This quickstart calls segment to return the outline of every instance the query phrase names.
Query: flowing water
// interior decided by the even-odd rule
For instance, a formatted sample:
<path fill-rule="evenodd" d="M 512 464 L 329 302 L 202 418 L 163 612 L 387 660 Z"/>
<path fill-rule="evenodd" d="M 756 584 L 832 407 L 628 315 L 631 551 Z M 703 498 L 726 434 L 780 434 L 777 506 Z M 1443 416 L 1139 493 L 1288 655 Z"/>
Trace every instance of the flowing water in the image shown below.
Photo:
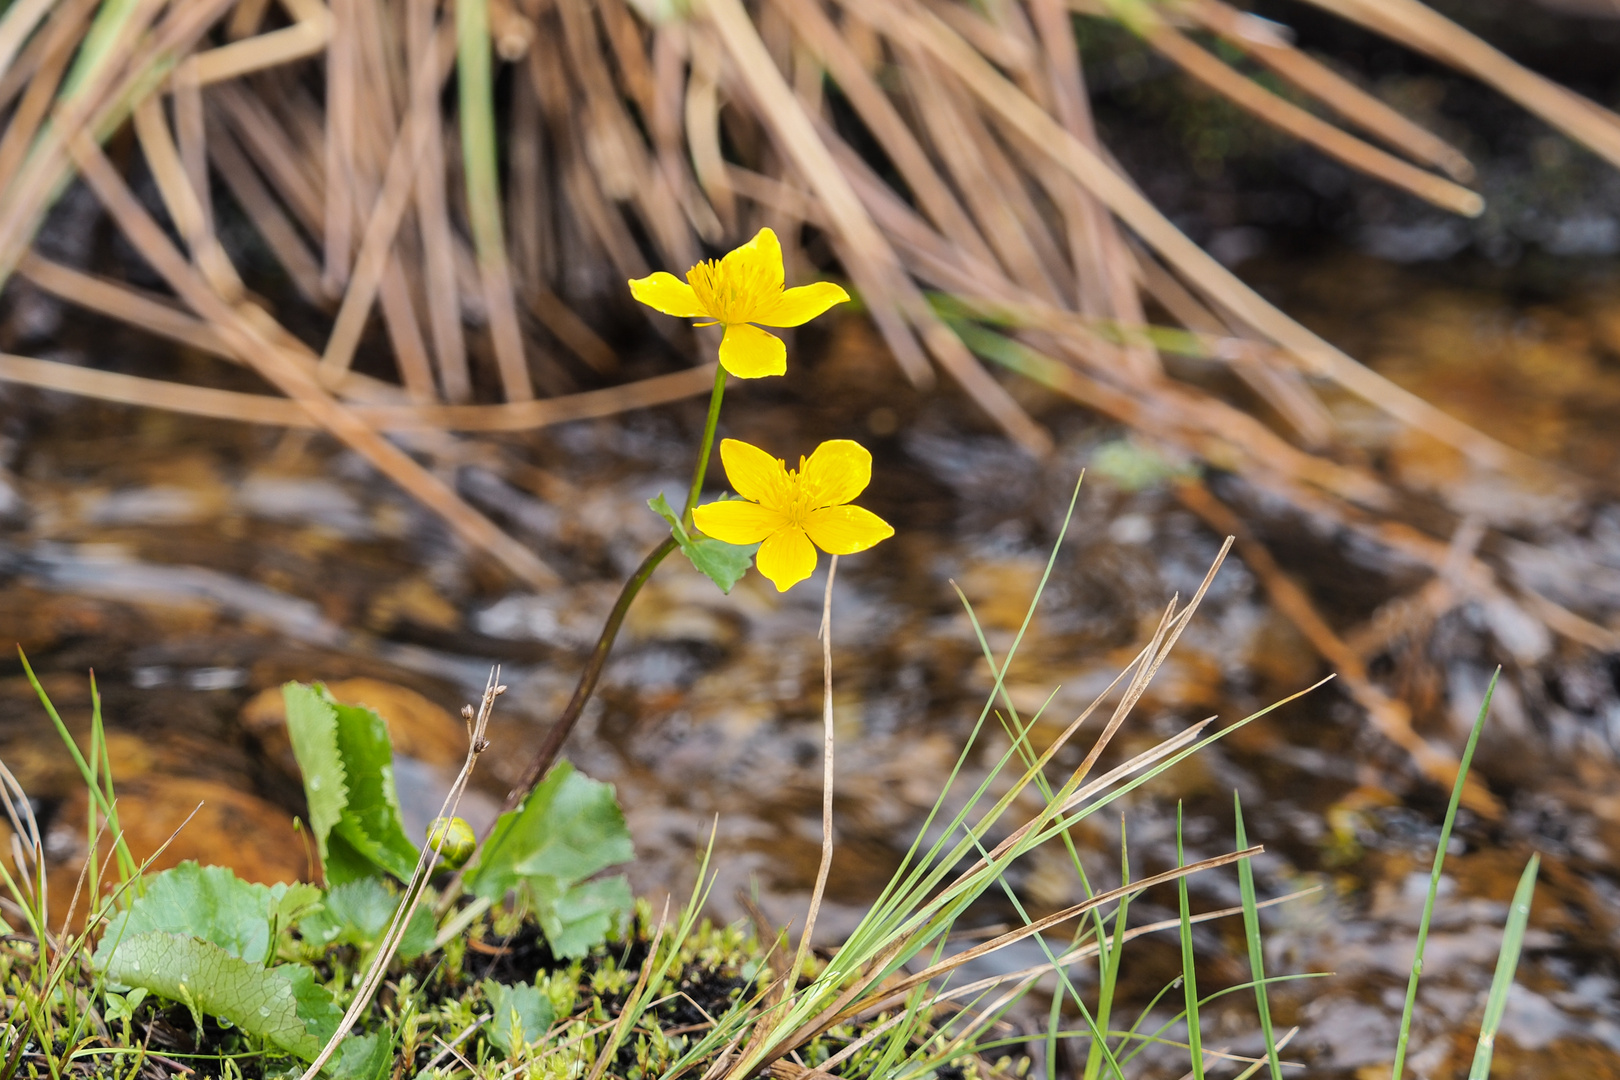
<path fill-rule="evenodd" d="M 292 825 L 302 792 L 277 715 L 275 688 L 286 679 L 324 680 L 390 718 L 408 813 L 423 821 L 462 754 L 459 710 L 498 662 L 507 684 L 470 817 L 487 817 L 564 701 L 621 579 L 661 535 L 646 498 L 684 490 L 701 401 L 466 447 L 455 477 L 465 495 L 535 547 L 571 584 L 541 593 L 514 590 L 498 570 L 467 557 L 437 521 L 326 439 L 0 389 L 0 641 L 21 643 L 71 727 L 88 726 L 90 668 L 103 695 L 122 814 L 137 848 L 152 849 L 202 803 L 165 858 L 224 861 L 261 880 L 309 873 L 307 843 Z M 1055 430 L 1059 451 L 1036 465 L 989 431 L 963 402 L 911 393 L 858 320 L 800 336 L 786 381 L 735 385 L 722 430 L 791 458 L 826 437 L 857 437 L 875 450 L 877 474 L 862 502 L 897 526 L 894 540 L 841 562 L 833 594 L 838 848 L 818 937 L 835 943 L 898 865 L 978 718 L 991 681 L 958 587 L 999 652 L 1011 645 L 1057 538 L 1077 474 L 1090 470 L 1007 689 L 1043 746 L 1131 660 L 1171 596 L 1195 590 L 1220 545 L 1162 481 L 1168 465 L 1112 427 L 1027 388 L 1027 403 Z M 1531 928 L 1498 1053 L 1499 1077 L 1620 1077 L 1620 665 L 1467 604 L 1370 649 L 1376 679 L 1411 702 L 1424 736 L 1459 747 L 1493 666 L 1510 662 L 1479 757 L 1483 777 L 1506 808 L 1496 821 L 1464 814 L 1447 867 L 1413 1043 L 1415 1069 L 1434 1078 L 1464 1073 L 1514 880 L 1532 849 L 1545 857 Z M 1122 827 L 1136 877 L 1173 865 L 1176 799 L 1185 800 L 1189 859 L 1231 849 L 1233 789 L 1242 793 L 1263 895 L 1319 889 L 1266 915 L 1270 971 L 1336 973 L 1278 989 L 1273 1014 L 1301 1030 L 1288 1052 L 1318 1077 L 1384 1077 L 1445 794 L 1426 784 L 1332 684 L 1243 729 L 1075 830 L 1092 883 L 1117 884 Z M 726 597 L 675 557 L 639 599 L 568 755 L 590 775 L 616 784 L 638 847 L 630 878 L 641 894 L 684 893 L 712 830 L 719 874 L 710 905 L 719 917 L 799 921 L 820 852 L 821 663 L 816 635 L 826 571 L 783 596 L 753 574 Z M 1245 268 L 1326 333 L 1399 381 L 1507 441 L 1606 484 L 1620 455 L 1620 282 L 1595 273 L 1533 288 L 1487 271 L 1428 273 L 1337 257 Z M 1235 557 L 1117 742 L 1129 754 L 1210 715 L 1225 725 L 1320 678 L 1323 665 Z M 1474 480 L 1439 445 L 1419 436 L 1398 441 L 1374 463 L 1438 504 L 1523 499 L 1522 547 L 1590 613 L 1620 606 L 1620 511 L 1597 504 L 1538 521 L 1546 502 Z M 1347 634 L 1422 576 L 1382 553 L 1347 543 L 1225 478 L 1218 481 Z M 0 752 L 50 821 L 50 856 L 65 869 L 85 845 L 75 775 L 14 659 L 0 658 Z M 217 375 L 206 358 L 163 356 L 105 326 L 46 325 L 60 358 L 125 355 L 132 369 Z M 1030 858 L 1012 877 L 1034 916 L 1074 903 L 1080 885 L 1060 848 Z M 1179 973 L 1177 943 L 1162 935 L 1131 946 L 1123 975 L 1130 1001 L 1144 1002 Z M 1199 928 L 1208 987 L 1245 978 L 1240 925 L 1229 921 Z M 1223 998 L 1205 1045 L 1253 1052 L 1252 996 Z M 1195 908 L 1237 903 L 1235 873 L 1195 879 Z M 1009 745 L 993 717 L 965 769 L 975 782 Z M 1173 914 L 1173 894 L 1150 894 L 1133 909 L 1143 923 Z M 964 928 L 1008 922 L 1010 906 L 987 901 Z M 1339 401 L 1340 420 L 1381 433 L 1378 416 Z M 13 302 L 10 323 L 56 319 L 59 313 Z M 997 958 L 1016 967 L 1039 961 L 1033 948 Z M 1077 765 L 1085 739 L 1057 760 Z"/>

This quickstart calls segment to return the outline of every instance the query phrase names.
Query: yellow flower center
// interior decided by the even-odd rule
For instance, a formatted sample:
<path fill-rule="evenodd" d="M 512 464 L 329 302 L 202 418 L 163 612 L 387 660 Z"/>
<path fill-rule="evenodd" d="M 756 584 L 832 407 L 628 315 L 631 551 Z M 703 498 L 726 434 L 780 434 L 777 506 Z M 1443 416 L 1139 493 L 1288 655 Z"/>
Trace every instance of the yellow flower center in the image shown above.
<path fill-rule="evenodd" d="M 688 273 L 687 279 L 702 307 L 717 321 L 726 326 L 749 322 L 781 289 L 768 267 L 755 265 L 725 266 L 717 259 L 696 264 Z"/>
<path fill-rule="evenodd" d="M 784 500 L 776 509 L 787 518 L 789 527 L 803 528 L 806 519 L 812 511 L 819 508 L 817 501 L 818 486 L 806 483 L 806 479 L 803 475 L 807 459 L 801 455 L 799 462 L 799 468 L 786 471 L 787 486 Z"/>

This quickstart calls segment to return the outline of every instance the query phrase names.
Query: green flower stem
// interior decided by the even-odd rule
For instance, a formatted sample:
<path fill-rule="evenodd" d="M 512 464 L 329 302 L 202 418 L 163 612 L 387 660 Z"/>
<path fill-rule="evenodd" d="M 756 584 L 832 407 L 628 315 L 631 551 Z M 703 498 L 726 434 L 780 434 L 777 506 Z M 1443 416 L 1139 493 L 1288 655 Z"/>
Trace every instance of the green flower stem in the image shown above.
<path fill-rule="evenodd" d="M 502 811 L 514 809 L 541 780 L 557 759 L 565 742 L 594 692 L 602 670 L 631 604 L 659 564 L 678 546 L 672 534 L 652 550 L 625 583 L 607 619 L 568 704 L 552 726 L 519 782 L 510 790 Z M 700 495 L 716 432 L 727 376 L 725 367 L 718 366 L 692 483 L 683 514 L 684 528 L 692 529 L 693 513 Z"/>
<path fill-rule="evenodd" d="M 630 606 L 637 594 L 656 568 L 678 546 L 672 534 L 650 552 L 624 585 L 610 613 L 567 706 L 548 731 L 545 739 L 520 780 L 510 791 L 503 806 L 503 812 L 514 809 L 541 780 L 559 755 L 562 747 L 593 693 L 608 655 Z"/>
<path fill-rule="evenodd" d="M 690 532 L 693 528 L 693 517 L 706 474 L 716 430 L 728 374 L 723 366 L 717 365 L 715 380 L 705 424 L 705 428 L 689 493 L 682 515 L 683 527 Z"/>

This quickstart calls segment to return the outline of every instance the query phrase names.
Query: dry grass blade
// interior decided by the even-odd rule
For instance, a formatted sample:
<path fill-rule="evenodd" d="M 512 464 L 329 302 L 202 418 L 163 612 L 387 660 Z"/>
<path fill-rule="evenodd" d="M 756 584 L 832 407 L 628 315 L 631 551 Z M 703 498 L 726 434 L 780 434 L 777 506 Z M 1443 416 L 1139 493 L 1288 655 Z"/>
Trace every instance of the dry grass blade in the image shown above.
<path fill-rule="evenodd" d="M 1130 252 L 1114 218 L 1086 189 L 1054 166 L 1061 189 L 1050 180 L 1041 181 L 1064 208 L 1078 283 L 1079 311 L 1137 325 L 1147 322 Z M 1095 149 L 1100 146 L 1082 73 L 1079 52 L 1063 0 L 1032 0 L 1031 11 L 1045 56 L 1057 120 L 1081 143 Z M 1149 381 L 1162 373 L 1159 360 L 1150 347 L 1135 346 L 1125 349 L 1122 358 L 1136 381 Z M 1043 152 L 1020 141 L 1026 163 L 1049 162 Z"/>
<path fill-rule="evenodd" d="M 1198 483 L 1186 483 L 1176 489 L 1180 500 L 1215 529 L 1236 537 L 1245 563 L 1261 580 L 1273 604 L 1337 670 L 1356 702 L 1365 710 L 1379 732 L 1406 751 L 1422 772 L 1432 781 L 1447 788 L 1457 780 L 1458 760 L 1425 740 L 1412 728 L 1410 711 L 1405 704 L 1385 694 L 1372 683 L 1360 655 L 1348 646 L 1319 614 L 1303 589 L 1277 565 L 1267 549 L 1253 537 L 1236 515 Z M 1501 816 L 1501 804 L 1472 773 L 1464 790 L 1469 807 L 1491 819 Z"/>
<path fill-rule="evenodd" d="M 706 0 L 701 8 L 736 67 L 739 77 L 774 136 L 778 147 L 794 164 L 823 205 L 845 253 L 845 269 L 873 309 L 892 312 L 906 283 L 904 271 L 871 221 L 768 52 L 739 0 Z M 930 379 L 926 362 L 909 332 L 880 317 L 879 326 L 902 368 L 915 384 L 924 384 Z M 688 136 L 692 135 L 692 122 L 688 117 Z"/>
<path fill-rule="evenodd" d="M 1620 168 L 1620 116 L 1525 68 L 1442 15 L 1416 0 L 1307 0 L 1317 6 L 1365 26 L 1479 78 L 1589 148 Z"/>
<path fill-rule="evenodd" d="M 377 430 L 401 432 L 461 431 L 466 432 L 524 431 L 586 419 L 597 419 L 697 396 L 711 389 L 713 365 L 608 388 L 525 403 L 479 406 L 350 405 L 347 410 Z M 0 354 L 0 381 L 78 395 L 109 402 L 151 408 L 216 419 L 299 428 L 317 428 L 321 426 L 300 403 L 278 397 L 214 389 L 87 368 L 63 362 Z M 207 346 L 228 352 L 230 347 L 201 323 L 192 324 L 208 333 Z"/>
<path fill-rule="evenodd" d="M 268 337 L 260 322 L 271 322 L 262 310 L 245 304 L 241 310 L 231 308 L 194 276 L 190 268 L 138 202 L 97 145 L 82 133 L 73 141 L 74 156 L 85 179 L 131 242 L 187 303 L 216 327 L 234 353 L 307 410 L 322 426 L 367 458 L 373 465 L 445 519 L 464 540 L 495 557 L 527 583 L 545 585 L 556 582 L 558 576 L 535 555 L 465 503 L 450 488 L 335 400 L 315 381 L 311 370 L 289 361 L 278 342 Z"/>
<path fill-rule="evenodd" d="M 199 86 L 225 81 L 252 72 L 302 59 L 320 52 L 328 43 L 333 33 L 333 20 L 327 8 L 317 0 L 289 0 L 284 5 L 295 20 L 291 26 L 193 54 L 176 69 L 175 79 L 189 79 Z"/>
<path fill-rule="evenodd" d="M 325 107 L 325 180 L 323 224 L 324 259 L 323 288 L 328 298 L 339 299 L 347 282 L 351 257 L 357 114 L 358 74 L 356 7 L 361 0 L 333 0 L 331 10 L 333 24 L 327 50 Z"/>
<path fill-rule="evenodd" d="M 1303 91 L 1323 102 L 1353 124 L 1417 160 L 1439 168 L 1460 183 L 1470 183 L 1477 175 L 1471 161 L 1455 146 L 1400 113 L 1301 50 L 1288 43 L 1272 22 L 1236 9 L 1219 0 L 1197 0 L 1181 9 L 1190 17 Z"/>
<path fill-rule="evenodd" d="M 437 86 L 436 71 L 424 62 L 414 65 L 417 78 L 428 81 L 426 86 L 413 87 L 412 103 L 388 157 L 382 188 L 366 222 L 358 256 L 320 363 L 323 382 L 348 369 L 375 297 L 393 263 L 394 242 L 411 197 L 415 174 L 433 127 L 425 113 L 438 110 L 432 95 Z M 424 362 L 407 367 L 406 354 L 396 350 L 408 382 L 419 398 L 433 399 L 432 377 Z"/>
<path fill-rule="evenodd" d="M 941 232 L 982 262 L 993 263 L 994 258 L 976 226 L 962 208 L 950 186 L 939 175 L 927 153 L 891 101 L 850 46 L 843 31 L 834 26 L 819 4 L 798 3 L 793 0 L 775 0 L 776 4 L 823 65 L 883 147 L 923 211 Z"/>
<path fill-rule="evenodd" d="M 502 222 L 495 131 L 488 0 L 461 0 L 454 6 L 457 43 L 457 73 L 468 219 L 471 225 L 477 253 L 477 267 L 504 395 L 508 402 L 532 401 L 534 393 L 518 323 Z"/>
<path fill-rule="evenodd" d="M 1261 854 L 1264 846 L 1255 845 L 1243 850 L 1216 856 L 1131 882 L 1109 891 L 1103 892 L 942 960 L 914 974 L 884 985 L 879 992 L 883 998 L 895 997 L 952 971 L 971 961 L 1000 950 L 1052 927 L 1124 898 L 1130 897 L 1155 886 L 1172 882 L 1204 870 L 1213 869 Z M 841 1022 L 868 1010 L 868 1004 L 858 1003 L 845 1008 L 834 1022 Z"/>
<path fill-rule="evenodd" d="M 8 8 L 0 19 L 0 73 L 9 72 L 12 64 L 36 27 L 50 11 L 55 0 L 19 0 Z"/>
<path fill-rule="evenodd" d="M 53 103 L 61 79 L 96 6 L 95 0 L 66 0 L 55 9 L 39 37 L 37 62 L 27 74 L 26 89 L 20 102 L 7 121 L 5 133 L 0 140 L 0 193 L 5 192 L 23 161 Z M 11 10 L 15 11 L 24 6 L 19 4 Z"/>
<path fill-rule="evenodd" d="M 907 322 L 938 362 L 1016 442 L 1038 457 L 1050 451 L 1051 436 L 1030 418 L 1005 389 L 988 374 L 953 332 L 934 314 L 871 219 L 816 128 L 795 97 L 738 0 L 707 0 L 704 9 L 737 65 L 747 89 L 770 124 L 779 149 L 793 161 L 820 200 L 837 237 L 834 245 L 899 362 L 914 382 L 925 379 Z"/>
<path fill-rule="evenodd" d="M 223 338 L 206 324 L 187 314 L 165 299 L 155 298 L 124 284 L 105 280 L 58 264 L 30 252 L 19 263 L 17 273 L 47 293 L 204 352 L 216 355 L 229 355 L 229 349 Z M 161 385 L 170 385 L 158 380 L 140 380 Z M 89 369 L 63 364 L 84 372 Z"/>
<path fill-rule="evenodd" d="M 319 265 L 302 235 L 276 199 L 266 187 L 230 132 L 210 118 L 208 122 L 207 152 L 209 161 L 244 214 L 252 223 L 301 297 L 313 305 L 322 301 Z"/>
<path fill-rule="evenodd" d="M 1352 136 L 1250 80 L 1197 45 L 1167 23 L 1159 21 L 1145 32 L 1148 43 L 1192 76 L 1270 124 L 1314 146 L 1343 163 L 1411 193 L 1439 207 L 1469 218 L 1483 213 L 1484 201 L 1478 194 L 1399 159 Z"/>
<path fill-rule="evenodd" d="M 831 633 L 832 599 L 838 556 L 832 555 L 824 595 L 822 620 L 820 630 L 824 674 L 823 701 L 824 742 L 821 857 L 805 923 L 793 962 L 784 975 L 782 989 L 784 1001 L 792 994 L 809 952 L 831 866 L 833 851 L 832 828 L 835 736 L 832 689 L 832 656 Z"/>
<path fill-rule="evenodd" d="M 72 174 L 70 147 L 87 130 L 95 140 L 107 137 L 141 96 L 220 17 L 230 0 L 202 0 L 168 10 L 167 17 L 153 25 L 163 8 L 163 0 L 137 0 L 116 12 L 119 25 L 96 23 L 52 111 L 51 123 L 43 129 L 2 198 L 8 212 L 0 216 L 0 282 L 8 277 L 27 248 L 53 202 Z M 122 50 L 106 49 L 115 33 L 136 41 L 136 48 Z"/>
<path fill-rule="evenodd" d="M 1546 467 L 1454 418 L 1369 370 L 1272 306 L 1177 229 L 1147 199 L 1097 155 L 1056 123 L 1042 108 L 999 73 L 980 54 L 931 12 L 898 3 L 872 9 L 886 17 L 885 32 L 891 37 L 908 37 L 934 54 L 997 114 L 1070 172 L 1164 258 L 1231 314 L 1299 357 L 1308 370 L 1330 378 L 1404 422 L 1425 431 L 1488 467 L 1543 476 Z"/>
<path fill-rule="evenodd" d="M 243 283 L 214 236 L 200 196 L 187 173 L 164 116 L 162 98 L 154 95 L 142 100 L 134 110 L 134 126 L 146 161 L 171 220 L 185 241 L 199 270 L 215 292 L 229 302 L 236 302 L 244 293 Z"/>
<path fill-rule="evenodd" d="M 224 83 L 210 92 L 210 104 L 215 104 L 243 148 L 293 214 L 313 235 L 320 236 L 325 195 L 322 171 L 311 164 L 263 101 L 243 87 Z"/>

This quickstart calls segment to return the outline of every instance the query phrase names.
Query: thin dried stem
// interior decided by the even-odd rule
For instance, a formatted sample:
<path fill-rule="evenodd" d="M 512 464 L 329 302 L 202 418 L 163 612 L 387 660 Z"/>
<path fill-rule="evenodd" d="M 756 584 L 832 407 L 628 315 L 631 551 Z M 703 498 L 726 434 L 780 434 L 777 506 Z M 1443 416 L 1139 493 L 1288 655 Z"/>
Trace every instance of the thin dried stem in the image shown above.
<path fill-rule="evenodd" d="M 1196 0 L 1181 9 L 1198 24 L 1218 34 L 1224 40 L 1345 117 L 1348 121 L 1419 161 L 1441 169 L 1459 183 L 1472 183 L 1477 172 L 1463 152 L 1288 42 L 1273 22 L 1235 9 L 1220 0 Z"/>
<path fill-rule="evenodd" d="M 1413 166 L 1344 132 L 1237 72 L 1165 22 L 1159 20 L 1146 33 L 1146 41 L 1184 71 L 1273 126 L 1308 143 L 1349 166 L 1406 191 L 1442 208 L 1466 217 L 1476 217 L 1485 210 L 1483 197 L 1453 182 Z"/>
<path fill-rule="evenodd" d="M 713 365 L 608 388 L 519 404 L 471 406 L 349 405 L 347 411 L 379 431 L 402 432 L 458 431 L 469 432 L 524 431 L 587 419 L 596 419 L 694 397 L 708 390 L 714 371 Z M 0 381 L 75 394 L 106 401 L 232 421 L 311 429 L 322 426 L 302 405 L 285 398 L 200 387 L 187 384 L 102 371 L 64 362 L 0 354 Z M 229 352 L 229 345 L 202 323 L 193 321 L 198 336 L 193 345 Z M 183 341 L 191 335 L 185 331 L 169 335 Z"/>
<path fill-rule="evenodd" d="M 822 648 L 823 670 L 823 717 L 824 731 L 821 856 L 804 926 L 793 962 L 785 975 L 784 992 L 790 996 L 808 955 L 830 872 L 833 850 L 833 806 L 835 733 L 832 688 L 832 654 L 831 633 L 832 599 L 838 556 L 832 555 L 825 588 L 822 618 L 819 636 Z"/>
<path fill-rule="evenodd" d="M 250 304 L 231 309 L 196 276 L 143 209 L 97 145 L 81 132 L 71 147 L 80 171 L 127 237 L 185 301 L 223 335 L 231 351 L 307 410 L 322 426 L 367 458 L 373 465 L 442 516 L 466 541 L 494 556 L 523 580 L 538 585 L 553 584 L 558 578 L 539 558 L 465 503 L 451 489 L 326 393 L 309 369 L 290 362 L 283 352 L 284 344 L 267 335 L 268 314 Z"/>
<path fill-rule="evenodd" d="M 314 1080 L 339 1047 L 360 1016 L 370 1008 L 372 998 L 387 976 L 388 968 L 404 937 L 412 916 L 424 897 L 430 874 L 441 856 L 432 845 L 424 845 L 403 897 L 378 945 L 364 979 L 357 988 L 350 1006 L 316 1058 L 301 1076 L 299 1080 Z M 492 669 L 479 706 L 468 726 L 469 743 L 463 766 L 445 797 L 437 818 L 454 817 L 480 755 L 490 746 L 485 735 L 496 698 L 507 690 L 499 681 L 499 667 Z"/>

